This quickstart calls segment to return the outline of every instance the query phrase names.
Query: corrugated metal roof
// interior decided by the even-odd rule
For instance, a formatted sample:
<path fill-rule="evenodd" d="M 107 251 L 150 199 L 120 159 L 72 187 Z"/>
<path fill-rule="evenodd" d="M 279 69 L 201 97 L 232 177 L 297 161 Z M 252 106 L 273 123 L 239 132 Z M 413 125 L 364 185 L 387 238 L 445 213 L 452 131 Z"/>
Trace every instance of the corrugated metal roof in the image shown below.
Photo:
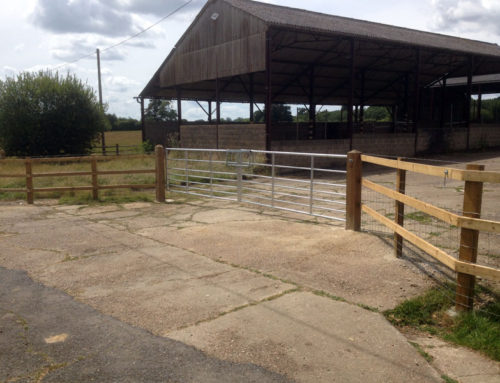
<path fill-rule="evenodd" d="M 293 8 L 268 4 L 249 0 L 224 0 L 225 2 L 246 12 L 258 18 L 271 25 L 286 27 L 302 30 L 350 35 L 364 38 L 373 39 L 447 50 L 500 57 L 500 47 L 496 44 L 488 43 L 446 35 L 415 30 L 378 23 L 331 15 Z"/>

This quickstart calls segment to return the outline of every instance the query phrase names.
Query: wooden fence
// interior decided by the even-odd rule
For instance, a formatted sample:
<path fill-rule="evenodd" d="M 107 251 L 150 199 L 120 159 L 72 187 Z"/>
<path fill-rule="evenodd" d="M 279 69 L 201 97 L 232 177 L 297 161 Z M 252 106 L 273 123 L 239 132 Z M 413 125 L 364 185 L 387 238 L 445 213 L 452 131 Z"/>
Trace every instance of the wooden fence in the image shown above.
<path fill-rule="evenodd" d="M 92 147 L 92 153 L 100 153 L 104 156 L 117 155 L 115 156 L 123 155 L 139 153 L 144 150 L 142 145 L 126 145 L 114 144 L 116 145 L 100 146 L 96 146 Z"/>
<path fill-rule="evenodd" d="M 467 166 L 466 170 L 428 165 L 364 155 L 357 151 L 353 151 L 348 154 L 347 174 L 347 218 L 346 229 L 357 231 L 361 230 L 361 215 L 362 211 L 394 232 L 394 247 L 396 256 L 401 257 L 403 239 L 411 243 L 457 273 L 456 310 L 470 310 L 473 306 L 475 276 L 493 280 L 500 281 L 500 270 L 498 269 L 476 264 L 479 234 L 481 232 L 500 233 L 500 222 L 480 219 L 483 188 L 483 183 L 500 183 L 500 173 L 484 171 L 484 166 L 472 164 Z M 458 215 L 406 195 L 405 190 L 406 171 L 433 176 L 444 177 L 465 182 L 464 188 L 463 215 Z M 460 230 L 460 247 L 458 259 L 452 256 L 403 227 L 404 221 L 404 208 L 405 204 L 446 223 L 457 226 Z M 396 181 L 396 191 L 362 178 L 362 163 L 369 163 L 391 168 L 397 170 Z M 395 217 L 394 221 L 379 213 L 372 208 L 362 203 L 361 198 L 362 187 L 370 189 L 395 201 Z"/>
<path fill-rule="evenodd" d="M 18 161 L 23 161 L 25 165 L 25 172 L 22 174 L 10 174 L 0 173 L 0 178 L 25 178 L 26 182 L 26 188 L 0 188 L 0 192 L 17 192 L 26 193 L 26 199 L 29 204 L 34 204 L 35 193 L 44 192 L 60 192 L 83 191 L 91 191 L 93 200 L 98 200 L 99 195 L 99 190 L 114 189 L 156 189 L 156 200 L 159 202 L 165 202 L 165 151 L 163 147 L 159 145 L 155 148 L 155 155 L 137 155 L 121 156 L 120 158 L 130 159 L 137 158 L 155 158 L 155 169 L 127 170 L 98 170 L 98 162 L 104 160 L 109 161 L 117 156 L 94 156 L 51 158 L 28 158 Z M 42 188 L 38 188 L 34 187 L 34 179 L 45 177 L 72 177 L 75 176 L 91 176 L 91 184 L 83 186 L 54 187 Z M 33 164 L 38 163 L 57 163 L 62 162 L 87 162 L 91 165 L 89 171 L 52 172 L 46 173 L 33 173 Z M 155 174 L 155 184 L 131 184 L 99 185 L 99 176 L 120 175 L 130 175 L 133 174 Z"/>

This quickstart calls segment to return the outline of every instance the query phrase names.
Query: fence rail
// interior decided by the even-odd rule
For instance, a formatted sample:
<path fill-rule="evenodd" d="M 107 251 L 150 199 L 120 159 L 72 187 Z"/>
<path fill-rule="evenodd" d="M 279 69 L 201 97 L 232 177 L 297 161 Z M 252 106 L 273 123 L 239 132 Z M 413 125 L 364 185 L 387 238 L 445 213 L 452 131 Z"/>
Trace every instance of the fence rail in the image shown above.
<path fill-rule="evenodd" d="M 25 170 L 24 174 L 16 173 L 11 174 L 1 173 L 0 178 L 26 178 L 26 188 L 0 188 L 0 192 L 8 193 L 13 192 L 26 193 L 27 202 L 30 204 L 34 203 L 35 193 L 50 192 L 59 192 L 92 191 L 92 198 L 97 201 L 99 197 L 99 190 L 122 189 L 157 189 L 157 197 L 165 199 L 164 191 L 158 191 L 164 185 L 165 171 L 163 166 L 165 154 L 163 147 L 158 146 L 155 151 L 155 155 L 148 155 L 142 154 L 138 155 L 116 156 L 92 156 L 70 157 L 42 158 L 8 159 L 0 160 L 0 165 L 3 161 L 10 162 L 19 162 L 25 164 Z M 117 158 L 134 159 L 151 158 L 155 158 L 155 167 L 150 169 L 108 170 L 99 170 L 98 165 L 100 161 L 109 161 Z M 135 174 L 156 174 L 155 183 L 103 185 L 99 184 L 99 177 L 113 175 L 133 175 Z M 91 177 L 91 184 L 78 186 L 46 187 L 34 187 L 34 179 L 57 177 L 85 177 Z M 33 164 L 40 164 L 63 163 L 78 163 L 80 162 L 88 162 L 90 166 L 89 171 L 44 172 L 33 172 Z"/>
<path fill-rule="evenodd" d="M 406 240 L 457 273 L 456 310 L 472 309 L 474 292 L 475 276 L 500 282 L 500 269 L 477 264 L 479 232 L 500 234 L 500 222 L 480 218 L 483 188 L 483 183 L 500 183 L 500 173 L 484 171 L 484 166 L 471 164 L 465 170 L 453 168 L 421 164 L 405 161 L 401 159 L 395 160 L 372 156 L 364 155 L 358 152 L 351 152 L 348 156 L 360 159 L 355 164 L 356 171 L 348 172 L 348 184 L 352 183 L 360 193 L 363 187 L 389 198 L 395 202 L 394 221 L 367 205 L 361 203 L 361 198 L 355 200 L 347 218 L 349 223 L 359 219 L 362 211 L 394 232 L 394 245 L 396 256 L 402 256 L 402 242 Z M 456 214 L 405 194 L 405 183 L 407 171 L 465 182 L 464 189 L 463 215 Z M 460 229 L 460 242 L 458 259 L 414 233 L 404 227 L 404 205 L 410 206 L 415 209 L 450 225 L 454 225 Z M 396 191 L 361 177 L 356 177 L 356 172 L 361 172 L 362 163 L 368 163 L 383 166 L 397 170 Z M 356 231 L 361 228 L 354 226 Z"/>
<path fill-rule="evenodd" d="M 92 147 L 92 153 L 102 153 L 103 156 L 112 155 L 123 155 L 140 152 L 144 150 L 144 147 L 141 145 L 124 145 L 117 144 L 113 145 L 101 146 L 96 146 Z"/>

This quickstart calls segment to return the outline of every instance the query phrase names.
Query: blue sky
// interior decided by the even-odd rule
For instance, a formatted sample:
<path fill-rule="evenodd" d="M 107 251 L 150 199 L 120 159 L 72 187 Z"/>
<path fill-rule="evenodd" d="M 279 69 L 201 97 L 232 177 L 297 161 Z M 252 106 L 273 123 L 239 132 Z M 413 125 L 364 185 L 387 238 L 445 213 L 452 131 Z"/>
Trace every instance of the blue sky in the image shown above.
<path fill-rule="evenodd" d="M 152 24 L 188 0 L 2 0 L 2 11 L 0 15 L 0 48 L 3 53 L 0 62 L 0 78 L 14 75 L 20 71 L 53 68 L 116 43 Z M 500 0 L 376 0 L 310 0 L 306 2 L 295 0 L 266 1 L 264 2 L 295 7 L 306 7 L 310 10 L 430 31 L 456 35 L 500 44 Z M 206 0 L 194 0 L 179 13 L 129 43 L 102 53 L 103 96 L 109 107 L 109 111 L 120 116 L 139 117 L 139 107 L 133 98 L 141 91 L 204 4 Z M 98 82 L 95 56 L 87 58 L 61 68 L 61 72 L 71 71 L 94 88 Z M 225 104 L 222 110 L 223 117 L 236 117 L 247 113 L 246 107 Z M 187 102 L 183 111 L 185 117 L 190 119 L 203 118 L 203 112 L 195 105 Z"/>

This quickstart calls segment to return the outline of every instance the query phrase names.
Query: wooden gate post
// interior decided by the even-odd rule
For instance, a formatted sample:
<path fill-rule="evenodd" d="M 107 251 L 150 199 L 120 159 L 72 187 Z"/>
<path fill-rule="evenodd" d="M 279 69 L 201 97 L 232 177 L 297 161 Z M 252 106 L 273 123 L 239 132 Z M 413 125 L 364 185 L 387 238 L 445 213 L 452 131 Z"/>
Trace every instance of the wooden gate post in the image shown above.
<path fill-rule="evenodd" d="M 91 167 L 92 177 L 91 175 L 92 181 L 92 197 L 94 201 L 98 201 L 98 180 L 97 165 L 97 161 L 95 157 L 91 159 Z"/>
<path fill-rule="evenodd" d="M 463 216 L 475 218 L 480 218 L 482 202 L 483 182 L 466 181 L 464 191 L 463 212 Z M 457 273 L 456 302 L 456 311 L 470 311 L 473 307 L 475 276 L 462 273 Z M 461 228 L 459 256 L 459 260 L 476 263 L 478 248 L 479 231 L 465 228 Z M 475 170 L 484 171 L 484 165 L 470 164 L 465 168 L 468 170 Z"/>
<path fill-rule="evenodd" d="M 156 202 L 165 202 L 165 148 L 161 145 L 156 145 L 155 149 L 155 153 L 156 157 L 155 159 L 156 167 L 155 165 L 156 173 Z"/>
<path fill-rule="evenodd" d="M 29 204 L 33 204 L 34 202 L 33 182 L 32 169 L 32 162 L 31 158 L 26 158 L 25 162 L 26 174 L 26 179 L 27 199 L 27 203 Z"/>
<path fill-rule="evenodd" d="M 346 203 L 346 230 L 361 231 L 361 187 L 362 169 L 361 152 L 354 150 L 347 153 L 347 171 Z"/>
<path fill-rule="evenodd" d="M 406 170 L 397 169 L 396 183 L 396 191 L 400 193 L 405 194 L 406 177 Z M 395 221 L 398 225 L 403 226 L 404 224 L 404 203 L 395 200 Z M 403 242 L 403 238 L 400 234 L 394 233 L 394 247 L 395 255 L 398 259 L 402 256 Z M 398 157 L 398 161 L 402 160 Z"/>

